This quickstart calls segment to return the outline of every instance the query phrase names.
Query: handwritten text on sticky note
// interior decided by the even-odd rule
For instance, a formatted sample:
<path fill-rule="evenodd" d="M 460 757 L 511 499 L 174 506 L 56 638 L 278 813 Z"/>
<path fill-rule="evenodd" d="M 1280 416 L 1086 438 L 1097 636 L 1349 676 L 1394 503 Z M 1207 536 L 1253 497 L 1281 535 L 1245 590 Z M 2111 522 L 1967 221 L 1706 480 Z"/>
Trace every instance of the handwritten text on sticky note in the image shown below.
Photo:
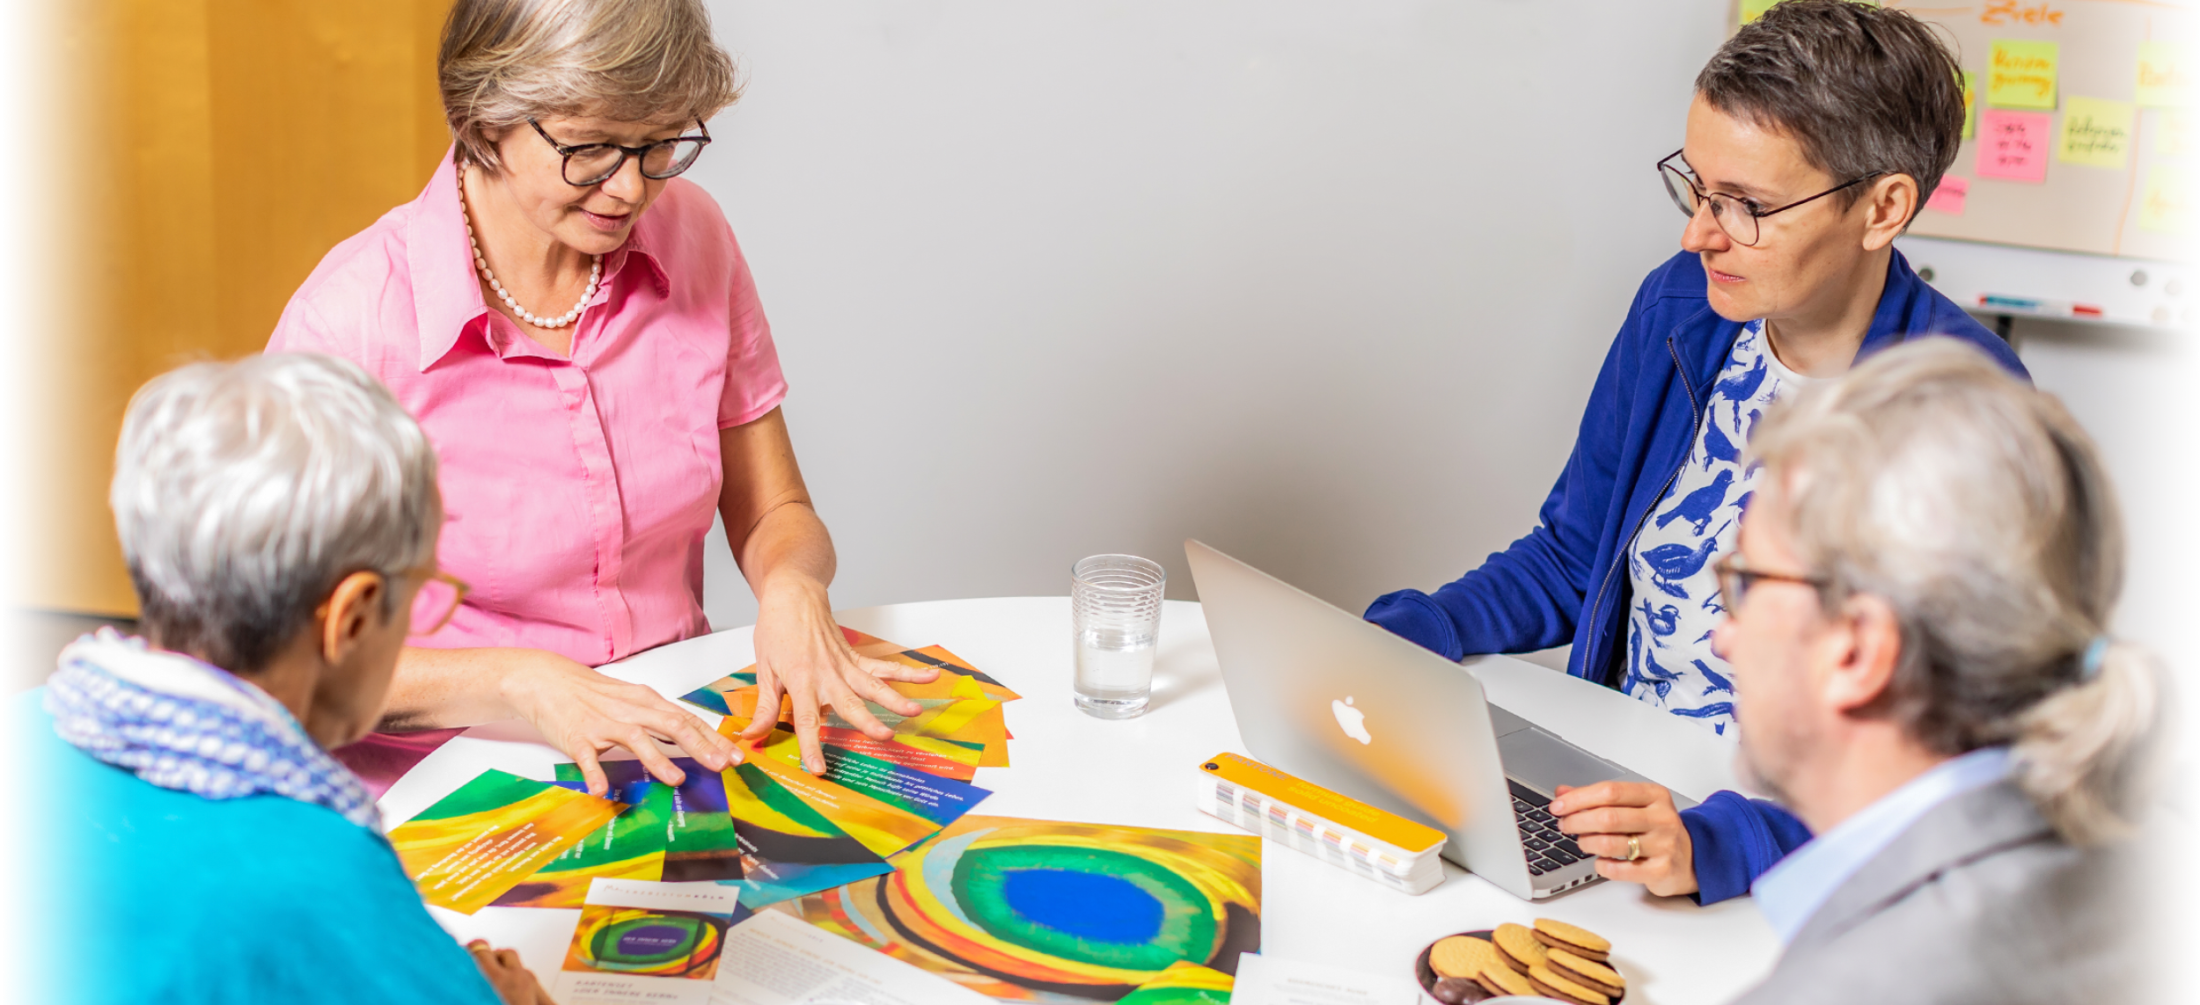
<path fill-rule="evenodd" d="M 2131 149 L 2136 110 L 2131 103 L 2072 96 L 2066 99 L 2057 139 L 2058 159 L 2066 163 L 2121 169 L 2126 166 Z"/>
<path fill-rule="evenodd" d="M 1944 175 L 1925 204 L 1926 209 L 1953 215 L 1961 215 L 1964 211 L 1968 189 L 1970 185 L 1969 179 L 1953 175 Z"/>
<path fill-rule="evenodd" d="M 1994 40 L 1991 45 L 1986 97 L 1988 106 L 2009 108 L 2054 109 L 2056 102 L 2059 49 L 2057 43 L 2025 40 Z"/>
<path fill-rule="evenodd" d="M 2154 124 L 2154 153 L 2181 156 L 2188 162 L 2200 155 L 2200 111 L 2192 108 L 2164 108 L 2157 113 L 2164 119 Z"/>
<path fill-rule="evenodd" d="M 2158 232 L 2180 234 L 2188 232 L 2191 222 L 2191 207 L 2181 171 L 2175 166 L 2150 167 L 2140 202 L 2137 222 L 2142 229 Z"/>
<path fill-rule="evenodd" d="M 2051 138 L 2051 115 L 2043 112 L 2019 112 L 1991 109 L 1981 112 L 1975 174 L 1982 178 L 1994 178 L 2036 183 L 2045 181 Z"/>
<path fill-rule="evenodd" d="M 2176 42 L 2146 41 L 2139 43 L 2135 103 L 2145 107 L 2181 107 L 2191 104 L 2195 82 L 2188 68 L 2186 46 Z"/>

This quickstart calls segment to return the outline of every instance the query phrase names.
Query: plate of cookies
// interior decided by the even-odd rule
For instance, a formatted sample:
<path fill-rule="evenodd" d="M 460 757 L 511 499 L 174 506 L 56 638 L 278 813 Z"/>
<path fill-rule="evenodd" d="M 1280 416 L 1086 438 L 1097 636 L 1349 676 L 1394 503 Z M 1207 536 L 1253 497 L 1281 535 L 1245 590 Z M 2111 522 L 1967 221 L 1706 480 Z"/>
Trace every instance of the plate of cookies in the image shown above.
<path fill-rule="evenodd" d="M 1437 940 L 1418 956 L 1415 975 L 1423 990 L 1442 1005 L 1462 1005 L 1508 996 L 1539 997 L 1573 1005 L 1616 1005 L 1626 997 L 1626 980 L 1611 963 L 1611 942 L 1583 928 L 1550 919 L 1537 919 L 1532 927 L 1509 923 L 1493 929 L 1463 932 Z"/>

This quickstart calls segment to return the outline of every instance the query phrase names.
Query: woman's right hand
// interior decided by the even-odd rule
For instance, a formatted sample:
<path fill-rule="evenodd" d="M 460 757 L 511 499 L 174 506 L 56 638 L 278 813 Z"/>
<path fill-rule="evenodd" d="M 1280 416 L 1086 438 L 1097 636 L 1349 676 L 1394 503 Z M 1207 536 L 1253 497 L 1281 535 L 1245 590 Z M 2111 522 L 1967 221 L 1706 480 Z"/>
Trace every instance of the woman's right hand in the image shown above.
<path fill-rule="evenodd" d="M 1577 788 L 1558 786 L 1548 811 L 1559 818 L 1559 831 L 1574 836 L 1580 849 L 1598 857 L 1595 870 L 1606 879 L 1643 884 L 1649 892 L 1661 896 L 1676 896 L 1698 892 L 1691 838 L 1678 813 L 1670 791 L 1656 784 L 1607 781 Z M 1629 851 L 1639 851 L 1639 857 L 1630 859 Z"/>
<path fill-rule="evenodd" d="M 504 1005 L 556 1005 L 534 975 L 523 966 L 516 951 L 509 949 L 494 949 L 487 941 L 476 939 L 466 947 Z"/>
<path fill-rule="evenodd" d="M 685 776 L 657 746 L 657 738 L 673 743 L 712 771 L 719 771 L 741 760 L 738 748 L 691 713 L 670 702 L 647 686 L 615 680 L 571 659 L 543 650 L 504 650 L 509 659 L 498 684 L 506 705 L 536 728 L 545 739 L 577 763 L 590 793 L 607 797 L 609 785 L 599 762 L 601 753 L 620 746 L 633 752 L 651 775 L 668 784 L 679 785 Z"/>

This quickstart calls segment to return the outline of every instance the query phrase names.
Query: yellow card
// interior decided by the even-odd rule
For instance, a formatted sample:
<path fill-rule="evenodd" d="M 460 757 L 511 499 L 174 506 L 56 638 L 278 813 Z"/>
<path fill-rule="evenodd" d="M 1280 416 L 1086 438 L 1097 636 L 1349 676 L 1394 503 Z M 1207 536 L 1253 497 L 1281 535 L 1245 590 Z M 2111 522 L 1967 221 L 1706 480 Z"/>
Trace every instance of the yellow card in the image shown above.
<path fill-rule="evenodd" d="M 1995 107 L 2051 110 L 2056 107 L 2059 48 L 2056 42 L 1999 39 L 1992 42 L 1987 87 L 1987 103 Z"/>
<path fill-rule="evenodd" d="M 2188 191 L 2181 168 L 2173 165 L 2158 165 L 2149 169 L 2141 200 L 2137 223 L 2144 230 L 2181 235 L 2189 232 L 2191 215 Z"/>
<path fill-rule="evenodd" d="M 2157 113 L 2164 119 L 2154 126 L 2154 153 L 2181 156 L 2189 161 L 2200 154 L 2200 111 L 2189 108 L 2164 108 Z"/>
<path fill-rule="evenodd" d="M 1961 136 L 1962 139 L 1973 139 L 1976 131 L 1976 74 L 1970 71 L 1962 71 L 1962 79 L 1964 110 L 1964 119 Z"/>
<path fill-rule="evenodd" d="M 2067 99 L 2057 134 L 2057 159 L 2066 163 L 2120 169 L 2127 165 L 2131 149 L 2136 110 L 2131 103 L 2073 96 Z"/>
<path fill-rule="evenodd" d="M 2186 62 L 2188 48 L 2181 43 L 2158 41 L 2139 42 L 2135 102 L 2142 107 L 2183 107 L 2192 103 L 2193 80 Z"/>

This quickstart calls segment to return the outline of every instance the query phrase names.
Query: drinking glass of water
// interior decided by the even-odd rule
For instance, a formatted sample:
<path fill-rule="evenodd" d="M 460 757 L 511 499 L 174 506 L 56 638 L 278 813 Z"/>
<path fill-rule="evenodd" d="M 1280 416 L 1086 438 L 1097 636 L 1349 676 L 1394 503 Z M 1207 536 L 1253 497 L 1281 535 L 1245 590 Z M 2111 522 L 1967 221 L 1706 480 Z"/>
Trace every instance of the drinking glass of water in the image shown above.
<path fill-rule="evenodd" d="M 1161 565 L 1137 556 L 1110 554 L 1087 557 L 1074 564 L 1071 596 L 1073 630 L 1075 638 L 1075 698 L 1077 706 L 1088 715 L 1105 719 L 1128 719 L 1147 711 L 1166 574 Z"/>

